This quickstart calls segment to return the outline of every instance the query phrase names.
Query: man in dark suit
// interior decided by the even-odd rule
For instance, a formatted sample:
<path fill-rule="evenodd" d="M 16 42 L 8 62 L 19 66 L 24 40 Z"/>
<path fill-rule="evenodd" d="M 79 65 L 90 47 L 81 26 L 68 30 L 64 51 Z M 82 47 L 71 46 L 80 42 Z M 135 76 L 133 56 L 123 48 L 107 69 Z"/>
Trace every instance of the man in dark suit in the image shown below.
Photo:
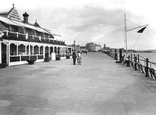
<path fill-rule="evenodd" d="M 77 58 L 75 50 L 72 55 L 73 61 L 73 65 L 76 65 L 76 56 Z"/>

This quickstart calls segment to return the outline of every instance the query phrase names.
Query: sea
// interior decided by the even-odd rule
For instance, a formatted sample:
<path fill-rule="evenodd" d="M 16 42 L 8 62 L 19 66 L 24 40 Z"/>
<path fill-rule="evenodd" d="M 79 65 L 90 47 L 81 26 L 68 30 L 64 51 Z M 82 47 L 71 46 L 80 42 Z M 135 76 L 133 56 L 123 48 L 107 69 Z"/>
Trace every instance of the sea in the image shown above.
<path fill-rule="evenodd" d="M 156 70 L 156 58 L 156 53 L 133 53 L 133 54 L 138 55 L 138 54 L 142 57 L 139 58 L 143 59 L 144 57 L 144 59 L 148 58 L 150 62 L 151 62 L 155 63 L 155 64 L 150 64 L 150 66 Z M 143 61 L 142 63 L 144 63 Z"/>

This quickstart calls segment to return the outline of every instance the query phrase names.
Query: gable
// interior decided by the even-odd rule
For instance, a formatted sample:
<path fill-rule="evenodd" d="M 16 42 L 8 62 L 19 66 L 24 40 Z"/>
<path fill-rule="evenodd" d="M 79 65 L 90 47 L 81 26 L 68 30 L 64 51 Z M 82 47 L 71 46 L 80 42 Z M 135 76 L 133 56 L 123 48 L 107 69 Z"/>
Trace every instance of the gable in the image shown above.
<path fill-rule="evenodd" d="M 21 20 L 17 11 L 15 7 L 13 7 L 9 12 L 7 18 L 8 18 L 12 20 L 21 21 Z"/>

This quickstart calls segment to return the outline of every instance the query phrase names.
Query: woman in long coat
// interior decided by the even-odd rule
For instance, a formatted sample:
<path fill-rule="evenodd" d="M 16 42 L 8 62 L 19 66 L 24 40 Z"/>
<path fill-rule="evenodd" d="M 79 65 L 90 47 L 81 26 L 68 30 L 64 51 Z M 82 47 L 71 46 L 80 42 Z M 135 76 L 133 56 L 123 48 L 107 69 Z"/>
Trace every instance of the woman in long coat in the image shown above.
<path fill-rule="evenodd" d="M 78 65 L 81 65 L 82 61 L 82 59 L 81 52 L 79 50 L 77 56 L 77 61 Z"/>

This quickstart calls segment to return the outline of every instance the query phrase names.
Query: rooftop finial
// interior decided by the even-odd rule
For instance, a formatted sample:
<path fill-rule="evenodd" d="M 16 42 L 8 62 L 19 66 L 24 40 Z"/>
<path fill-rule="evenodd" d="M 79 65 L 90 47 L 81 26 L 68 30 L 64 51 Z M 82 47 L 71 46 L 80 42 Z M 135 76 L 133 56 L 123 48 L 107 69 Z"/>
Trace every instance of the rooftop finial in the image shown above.
<path fill-rule="evenodd" d="M 14 2 L 13 4 L 13 9 L 14 7 Z"/>

